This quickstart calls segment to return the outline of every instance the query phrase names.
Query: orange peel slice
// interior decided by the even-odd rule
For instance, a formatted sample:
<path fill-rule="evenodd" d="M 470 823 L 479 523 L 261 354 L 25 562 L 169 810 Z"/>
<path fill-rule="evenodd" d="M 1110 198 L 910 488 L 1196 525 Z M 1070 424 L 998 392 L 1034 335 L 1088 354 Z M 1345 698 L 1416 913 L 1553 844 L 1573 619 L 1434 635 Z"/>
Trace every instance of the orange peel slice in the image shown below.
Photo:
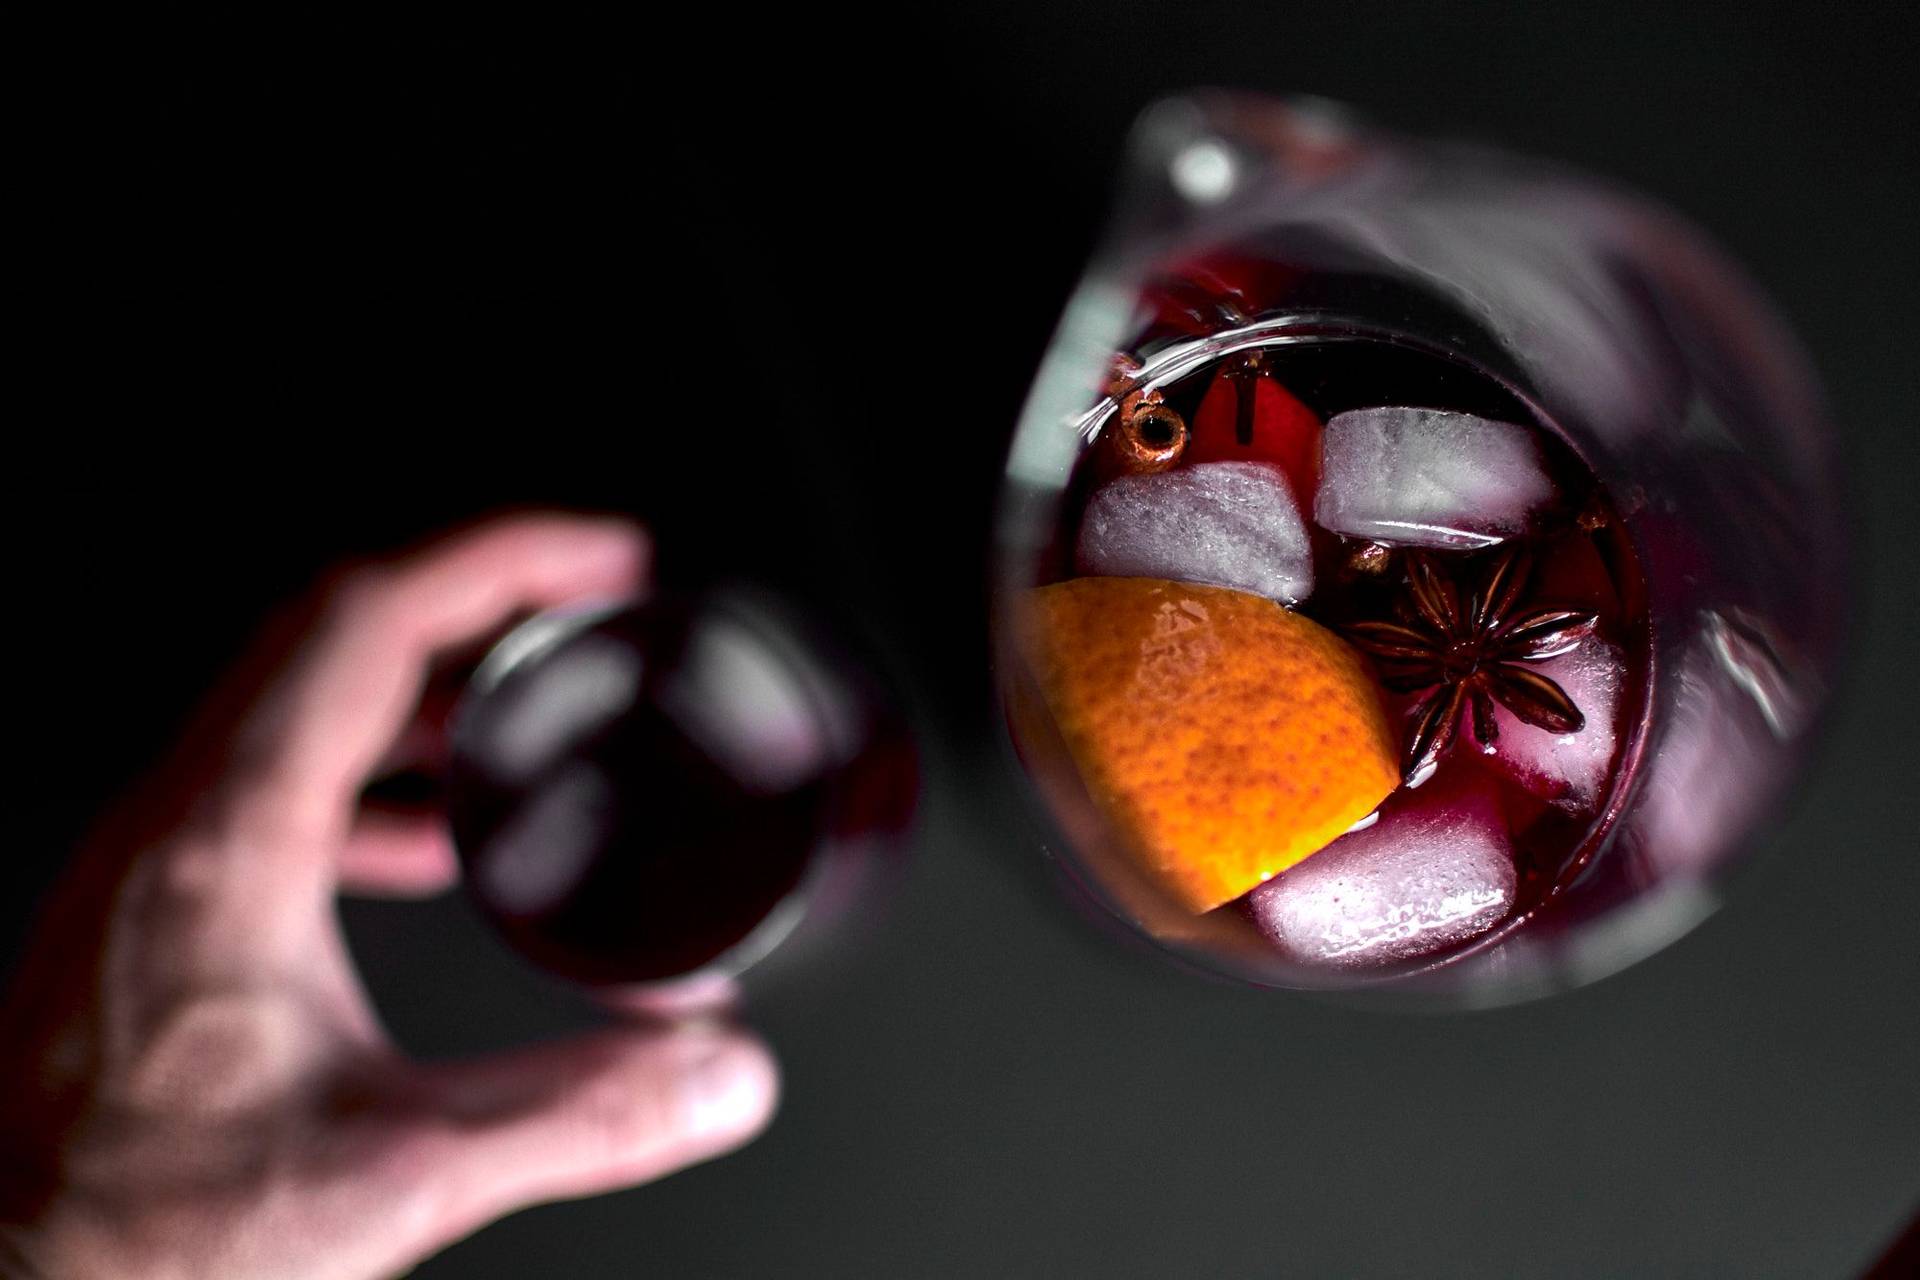
<path fill-rule="evenodd" d="M 1399 784 L 1396 744 L 1374 683 L 1358 654 L 1332 631 L 1263 597 L 1223 588 L 1143 578 L 1089 577 L 1037 588 L 1028 596 L 1027 645 L 1042 692 L 1093 798 L 1126 839 L 1145 873 L 1186 908 L 1198 914 L 1223 905 L 1324 847 L 1377 807 Z"/>

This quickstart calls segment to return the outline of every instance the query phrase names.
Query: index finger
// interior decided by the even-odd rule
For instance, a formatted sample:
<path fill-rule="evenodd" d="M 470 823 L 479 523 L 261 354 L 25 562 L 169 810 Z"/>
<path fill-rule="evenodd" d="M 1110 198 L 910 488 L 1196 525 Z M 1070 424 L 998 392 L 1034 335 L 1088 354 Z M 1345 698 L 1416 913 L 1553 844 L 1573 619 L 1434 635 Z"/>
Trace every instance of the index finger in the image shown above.
<path fill-rule="evenodd" d="M 271 688 L 245 716 L 235 744 L 243 756 L 263 763 L 250 781 L 281 811 L 336 819 L 350 814 L 358 792 L 411 715 L 435 655 L 486 638 L 522 612 L 633 594 L 643 583 L 649 548 L 644 534 L 628 521 L 543 514 L 500 519 L 451 536 L 395 560 L 355 570 L 342 578 L 321 610 L 319 623 Z"/>

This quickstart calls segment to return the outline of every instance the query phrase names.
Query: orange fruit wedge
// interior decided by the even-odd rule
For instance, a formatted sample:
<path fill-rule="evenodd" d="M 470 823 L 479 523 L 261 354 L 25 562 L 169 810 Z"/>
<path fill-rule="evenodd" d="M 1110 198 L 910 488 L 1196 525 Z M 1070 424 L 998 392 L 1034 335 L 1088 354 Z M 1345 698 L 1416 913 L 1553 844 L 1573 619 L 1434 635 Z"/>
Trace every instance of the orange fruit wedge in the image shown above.
<path fill-rule="evenodd" d="M 1090 577 L 1040 587 L 1030 594 L 1026 639 L 1041 690 L 1094 800 L 1128 841 L 1146 874 L 1188 909 L 1199 914 L 1228 902 L 1329 844 L 1395 790 L 1399 783 L 1396 746 L 1375 685 L 1355 651 L 1328 629 L 1263 597 L 1223 588 L 1143 578 Z"/>

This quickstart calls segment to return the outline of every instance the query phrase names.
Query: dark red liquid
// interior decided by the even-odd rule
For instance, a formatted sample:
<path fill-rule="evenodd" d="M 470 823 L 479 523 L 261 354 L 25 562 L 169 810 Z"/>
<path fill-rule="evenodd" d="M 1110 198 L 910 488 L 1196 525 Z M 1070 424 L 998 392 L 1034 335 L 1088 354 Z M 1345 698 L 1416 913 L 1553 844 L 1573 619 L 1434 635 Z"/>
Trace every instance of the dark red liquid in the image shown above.
<path fill-rule="evenodd" d="M 898 825 L 912 799 L 912 776 L 879 765 L 866 712 L 765 617 L 715 612 L 711 604 L 666 603 L 615 615 L 512 669 L 498 684 L 474 696 L 457 725 L 450 807 L 471 893 L 510 944 L 541 966 L 579 982 L 614 986 L 684 975 L 767 942 L 805 911 L 834 845 L 858 833 Z M 541 747 L 531 760 L 515 734 Z"/>
<path fill-rule="evenodd" d="M 1317 444 L 1306 449 L 1292 432 L 1300 421 L 1307 431 L 1345 411 L 1387 406 L 1439 409 L 1532 427 L 1554 494 L 1527 535 L 1509 541 L 1525 546 L 1533 565 L 1528 600 L 1597 613 L 1596 637 L 1624 654 L 1612 724 L 1615 744 L 1607 778 L 1594 795 L 1569 799 L 1522 786 L 1493 764 L 1465 729 L 1425 783 L 1437 792 L 1467 787 L 1492 796 L 1510 839 L 1517 882 L 1512 910 L 1475 936 L 1418 958 L 1415 967 L 1463 954 L 1532 916 L 1579 873 L 1605 833 L 1615 803 L 1629 779 L 1647 699 L 1649 643 L 1645 599 L 1633 546 L 1591 469 L 1523 401 L 1494 378 L 1446 356 L 1392 342 L 1353 338 L 1319 338 L 1260 348 L 1259 373 L 1278 386 L 1263 393 L 1261 430 L 1251 430 L 1244 410 L 1236 422 L 1230 373 L 1246 355 L 1233 354 L 1160 388 L 1164 404 L 1191 425 L 1190 442 L 1177 467 L 1216 461 L 1264 461 L 1282 469 L 1295 492 L 1312 494 L 1317 478 Z M 1338 632 L 1355 621 L 1402 618 L 1408 593 L 1405 551 L 1334 533 L 1313 522 L 1310 498 L 1303 505 L 1313 546 L 1314 590 L 1297 611 Z M 1076 576 L 1074 546 L 1082 512 L 1090 495 L 1125 464 L 1096 444 L 1075 474 L 1046 582 Z M 1444 550 L 1430 553 L 1468 585 L 1491 551 Z M 1404 734 L 1415 697 L 1381 688 L 1394 731 Z M 1386 805 L 1409 804 L 1413 794 L 1403 787 Z M 1370 661 L 1377 677 L 1392 670 Z"/>

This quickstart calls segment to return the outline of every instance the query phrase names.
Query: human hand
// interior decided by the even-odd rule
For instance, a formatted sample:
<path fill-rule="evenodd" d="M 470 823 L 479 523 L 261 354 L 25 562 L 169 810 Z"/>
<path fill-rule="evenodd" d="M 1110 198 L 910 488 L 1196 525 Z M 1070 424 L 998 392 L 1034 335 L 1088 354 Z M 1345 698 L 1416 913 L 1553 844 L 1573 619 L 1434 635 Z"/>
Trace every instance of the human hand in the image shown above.
<path fill-rule="evenodd" d="M 434 656 L 482 640 L 520 611 L 634 592 L 645 577 L 646 541 L 615 521 L 525 516 L 488 524 L 396 560 L 343 573 L 305 611 L 287 619 L 206 708 L 174 757 L 99 829 L 47 905 L 0 1015 L 0 1271 L 53 1276 L 360 1277 L 394 1272 L 516 1207 L 644 1182 L 739 1146 L 764 1127 L 776 1103 L 777 1068 L 757 1038 L 709 1023 L 653 1021 L 461 1064 L 408 1061 L 384 1035 L 353 970 L 332 909 L 334 892 L 427 893 L 450 885 L 457 869 L 443 819 L 402 819 L 360 806 L 359 792 L 409 734 Z"/>

